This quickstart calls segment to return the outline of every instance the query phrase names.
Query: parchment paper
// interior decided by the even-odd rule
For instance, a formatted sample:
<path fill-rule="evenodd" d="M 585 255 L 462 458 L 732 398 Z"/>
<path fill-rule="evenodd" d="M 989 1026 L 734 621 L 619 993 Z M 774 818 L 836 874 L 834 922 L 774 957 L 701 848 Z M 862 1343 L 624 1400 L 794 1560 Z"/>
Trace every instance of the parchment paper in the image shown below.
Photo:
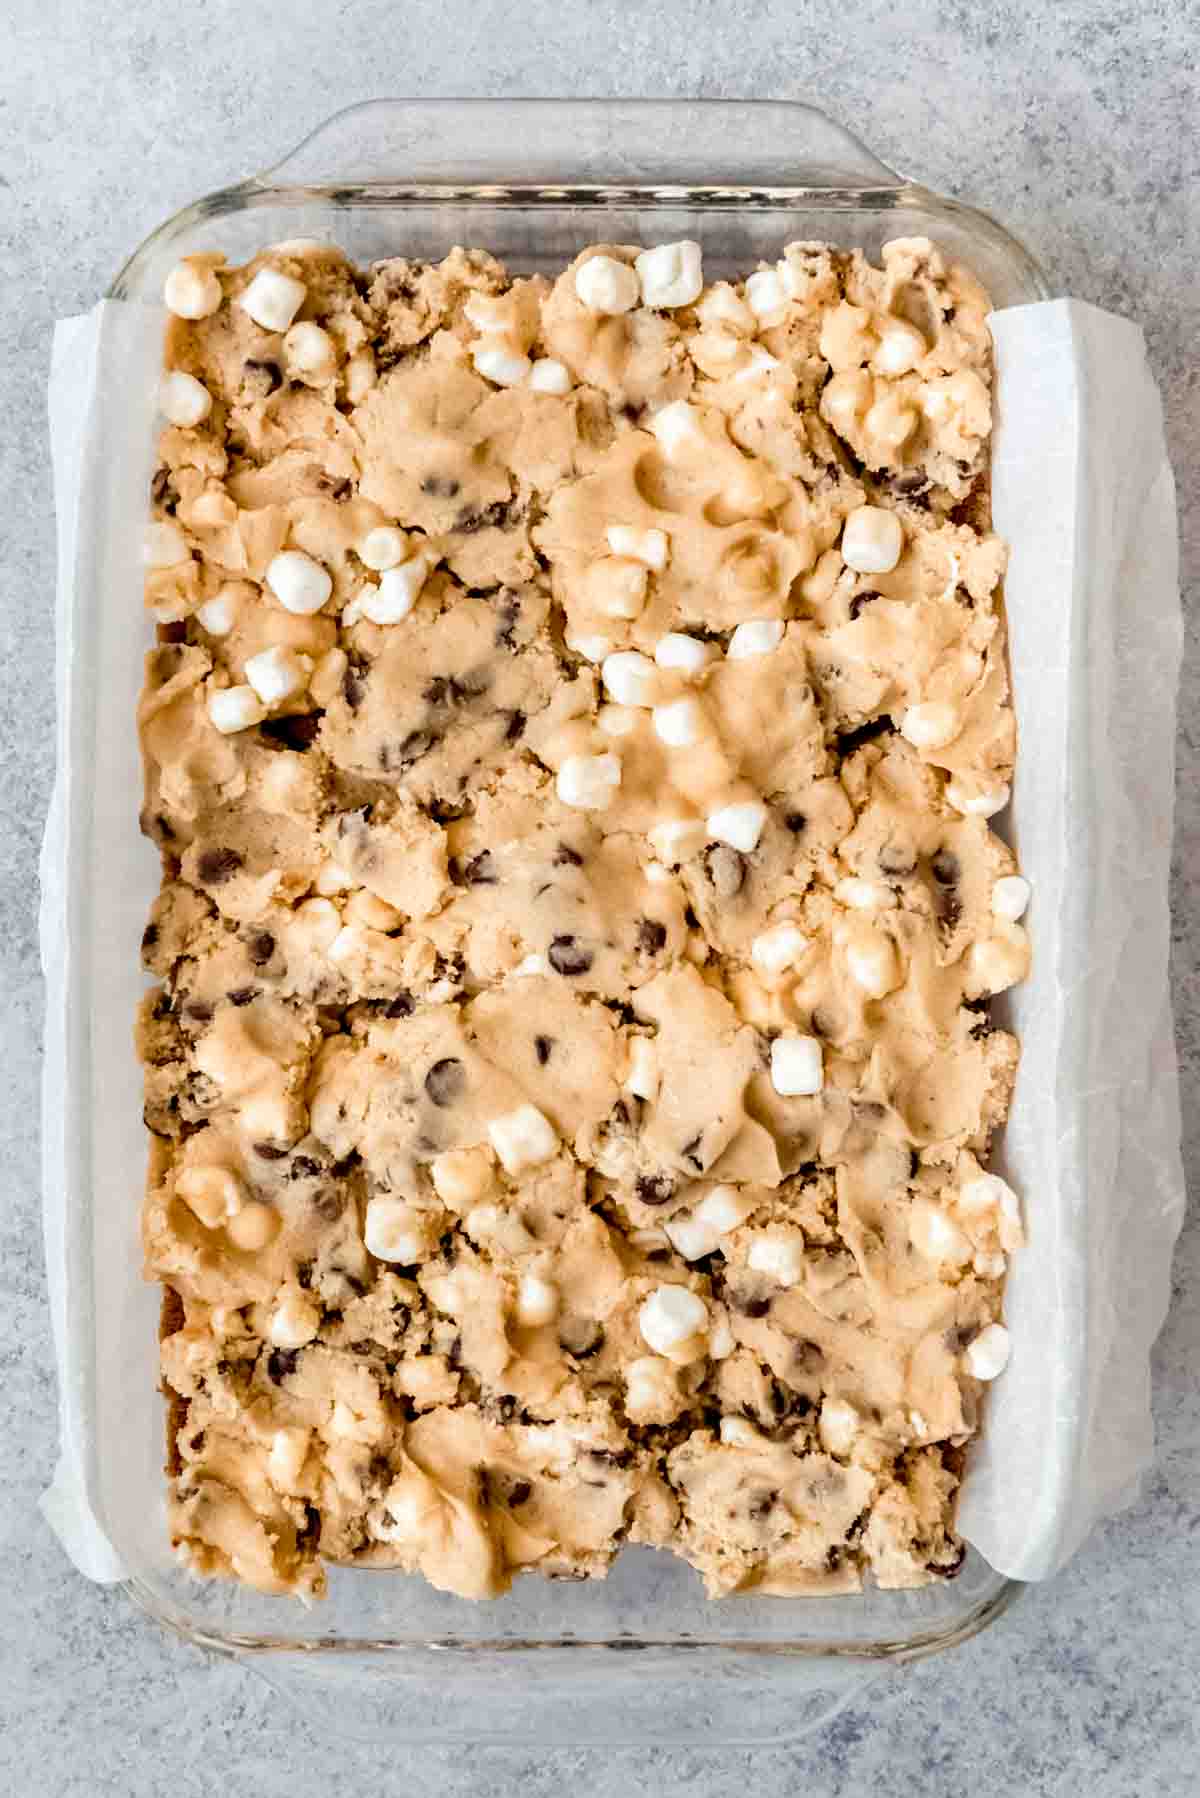
<path fill-rule="evenodd" d="M 1185 1202 L 1167 968 L 1174 709 L 1181 647 L 1173 487 L 1141 333 L 1129 323 L 1069 299 L 994 314 L 998 383 L 994 486 L 995 526 L 1012 547 L 1006 590 L 1020 747 L 1012 807 L 996 825 L 1013 840 L 1032 885 L 1033 976 L 1003 1002 L 1024 1046 L 1016 1096 L 996 1164 L 1022 1195 L 1029 1244 L 1012 1262 L 1005 1305 L 1014 1345 L 1010 1367 L 991 1389 L 983 1436 L 972 1449 L 960 1512 L 962 1530 L 999 1572 L 1031 1580 L 1056 1572 L 1099 1520 L 1129 1501 L 1152 1454 L 1148 1354 L 1166 1311 L 1171 1253 Z M 140 674 L 140 609 L 130 561 L 128 663 L 118 634 L 90 767 L 72 767 L 66 722 L 94 668 L 82 670 L 75 650 L 77 542 L 102 494 L 131 546 L 142 540 L 146 445 L 120 437 L 131 365 L 149 382 L 154 357 L 114 355 L 114 341 L 131 327 L 108 303 L 58 326 L 49 388 L 60 563 L 57 618 L 58 780 L 43 843 L 41 935 L 47 995 L 44 1107 L 44 1226 L 60 1385 L 62 1455 L 42 1508 L 76 1566 L 94 1580 L 119 1580 L 124 1568 L 95 1516 L 97 1443 L 121 1441 L 128 1406 L 158 1405 L 155 1368 L 141 1363 L 154 1301 L 138 1284 L 135 1069 L 122 1069 L 129 1105 L 72 1090 L 69 1027 L 85 1004 L 101 1014 L 87 1020 L 128 1059 L 136 973 L 81 988 L 69 874 L 77 796 L 109 761 L 127 779 L 132 771 L 132 699 Z M 150 1449 L 116 1482 L 149 1531 L 158 1527 L 162 1481 Z M 72 1159 L 69 1119 L 92 1103 L 90 1183 Z M 135 830 L 136 805 L 118 791 L 105 828 Z M 121 924 L 142 902 L 123 847 Z M 154 341 L 160 321 L 143 308 L 136 328 Z M 114 957 L 138 939 L 132 926 L 113 935 Z"/>

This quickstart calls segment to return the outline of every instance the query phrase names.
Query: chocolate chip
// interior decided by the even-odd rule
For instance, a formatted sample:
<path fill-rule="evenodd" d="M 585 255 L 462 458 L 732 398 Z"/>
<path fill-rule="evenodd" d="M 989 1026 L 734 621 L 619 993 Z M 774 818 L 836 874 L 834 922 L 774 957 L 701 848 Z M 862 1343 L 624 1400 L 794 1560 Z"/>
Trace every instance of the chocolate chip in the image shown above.
<path fill-rule="evenodd" d="M 242 1008 L 251 1003 L 258 995 L 258 989 L 251 986 L 233 990 L 228 995 L 229 1002 L 236 1008 Z"/>
<path fill-rule="evenodd" d="M 525 713 L 519 709 L 515 709 L 510 712 L 508 724 L 505 731 L 504 740 L 505 744 L 512 745 L 518 742 L 524 734 L 527 721 Z"/>
<path fill-rule="evenodd" d="M 203 885 L 219 885 L 231 878 L 243 865 L 243 857 L 237 852 L 228 848 L 204 850 L 199 857 L 196 865 L 197 877 Z"/>
<path fill-rule="evenodd" d="M 448 1108 L 461 1096 L 466 1082 L 466 1072 L 463 1062 L 456 1058 L 450 1057 L 441 1059 L 432 1065 L 425 1076 L 424 1087 L 427 1095 L 433 1104 L 439 1108 Z"/>
<path fill-rule="evenodd" d="M 850 1524 L 845 1533 L 845 1541 L 849 1543 L 857 1541 L 863 1535 L 870 1518 L 870 1510 L 868 1506 Z"/>
<path fill-rule="evenodd" d="M 420 491 L 430 497 L 445 498 L 453 498 L 460 492 L 460 481 L 448 476 L 428 475 L 421 480 Z"/>
<path fill-rule="evenodd" d="M 750 1319 L 758 1319 L 767 1315 L 771 1302 L 769 1297 L 748 1293 L 741 1293 L 727 1287 L 725 1297 L 731 1310 Z"/>
<path fill-rule="evenodd" d="M 174 621 L 165 623 L 159 623 L 157 627 L 157 639 L 160 644 L 169 645 L 177 645 L 186 641 L 187 630 L 185 621 Z"/>
<path fill-rule="evenodd" d="M 785 814 L 783 821 L 786 829 L 793 835 L 802 834 L 808 824 L 806 815 L 798 811 L 793 811 Z"/>
<path fill-rule="evenodd" d="M 488 885 L 497 884 L 499 878 L 492 856 L 486 848 L 461 867 L 460 880 L 466 886 Z"/>
<path fill-rule="evenodd" d="M 559 1323 L 558 1340 L 564 1350 L 578 1360 L 590 1358 L 600 1351 L 605 1339 L 605 1333 L 602 1326 L 594 1320 L 581 1317 L 566 1317 Z"/>
<path fill-rule="evenodd" d="M 260 1141 L 252 1145 L 254 1153 L 263 1160 L 274 1162 L 285 1159 L 289 1152 L 286 1148 L 280 1148 L 268 1142 Z"/>
<path fill-rule="evenodd" d="M 397 744 L 382 744 L 378 753 L 379 764 L 386 772 L 401 772 L 429 753 L 440 740 L 438 734 L 427 729 L 413 729 Z"/>
<path fill-rule="evenodd" d="M 296 1156 L 291 1159 L 288 1171 L 288 1180 L 294 1180 L 317 1177 L 324 1171 L 321 1163 L 308 1156 Z"/>
<path fill-rule="evenodd" d="M 311 748 L 318 734 L 323 712 L 290 715 L 267 720 L 259 726 L 260 734 L 270 742 L 299 753 L 305 753 Z"/>
<path fill-rule="evenodd" d="M 305 1522 L 302 1529 L 297 1532 L 296 1544 L 298 1552 L 318 1547 L 321 1529 L 321 1520 L 319 1510 L 310 1503 L 305 1503 Z"/>
<path fill-rule="evenodd" d="M 982 1042 L 995 1033 L 996 1027 L 989 1018 L 983 1018 L 971 1027 L 969 1034 L 972 1041 Z"/>
<path fill-rule="evenodd" d="M 153 502 L 160 504 L 164 502 L 170 482 L 170 470 L 165 466 L 160 466 L 155 471 L 151 484 L 151 497 Z"/>
<path fill-rule="evenodd" d="M 548 959 L 552 968 L 561 975 L 569 977 L 586 973 L 592 966 L 594 955 L 571 934 L 553 937 L 548 950 Z"/>
<path fill-rule="evenodd" d="M 384 1003 L 383 1014 L 387 1019 L 392 1020 L 406 1018 L 412 1015 L 415 1009 L 415 1001 L 412 994 L 402 990 L 389 1000 Z"/>
<path fill-rule="evenodd" d="M 362 668 L 357 668 L 351 662 L 343 672 L 341 687 L 343 697 L 348 707 L 352 712 L 358 710 L 365 695 L 365 685 Z"/>
<path fill-rule="evenodd" d="M 583 857 L 566 843 L 560 841 L 557 845 L 553 859 L 553 865 L 558 866 L 568 865 L 583 866 Z"/>
<path fill-rule="evenodd" d="M 703 1132 L 701 1132 L 684 1145 L 680 1151 L 681 1157 L 687 1161 L 699 1172 L 703 1172 L 706 1164 L 701 1152 Z"/>
<path fill-rule="evenodd" d="M 311 1290 L 313 1273 L 316 1264 L 312 1261 L 307 1261 L 297 1264 L 297 1279 L 300 1286 L 303 1290 Z"/>
<path fill-rule="evenodd" d="M 279 1384 L 286 1378 L 295 1373 L 300 1351 L 296 1350 L 273 1349 L 270 1353 L 267 1368 L 268 1376 L 273 1383 Z"/>
<path fill-rule="evenodd" d="M 849 608 L 849 616 L 852 621 L 857 619 L 865 606 L 881 597 L 880 592 L 873 590 L 866 590 L 855 595 L 851 600 Z"/>
<path fill-rule="evenodd" d="M 665 946 L 667 939 L 667 927 L 658 920 L 643 918 L 638 921 L 637 938 L 637 952 L 652 955 L 659 953 Z"/>
<path fill-rule="evenodd" d="M 894 726 L 890 717 L 885 715 L 868 722 L 853 730 L 838 733 L 836 737 L 836 748 L 841 757 L 847 757 L 854 753 L 857 749 L 883 735 L 894 733 Z"/>
<path fill-rule="evenodd" d="M 916 866 L 916 857 L 911 849 L 902 844 L 889 843 L 880 848 L 877 858 L 877 864 L 881 873 L 891 878 L 903 879 L 914 873 Z"/>
<path fill-rule="evenodd" d="M 748 1518 L 755 1521 L 765 1518 L 773 1508 L 779 1494 L 773 1491 L 760 1491 L 750 1495 L 746 1506 Z"/>
<path fill-rule="evenodd" d="M 141 939 L 141 947 L 143 951 L 149 951 L 156 945 L 159 939 L 159 930 L 157 924 L 151 923 L 146 926 Z"/>
<path fill-rule="evenodd" d="M 746 860 L 739 851 L 725 844 L 713 844 L 704 851 L 703 862 L 705 872 L 718 898 L 732 899 L 743 888 L 746 872 Z"/>
<path fill-rule="evenodd" d="M 194 1022 L 205 1024 L 211 1021 L 213 1016 L 213 1008 L 210 1004 L 198 1001 L 193 1001 L 184 1006 L 184 1015 Z"/>
<path fill-rule="evenodd" d="M 652 1207 L 660 1206 L 666 1203 L 674 1196 L 675 1183 L 669 1176 L 661 1175 L 642 1175 L 637 1178 L 636 1189 L 637 1196 L 643 1204 Z"/>
<path fill-rule="evenodd" d="M 500 609 L 495 636 L 496 647 L 511 649 L 515 648 L 515 630 L 520 618 L 520 603 L 510 597 Z"/>
<path fill-rule="evenodd" d="M 470 814 L 471 806 L 468 801 L 459 802 L 438 798 L 429 802 L 426 809 L 430 818 L 438 824 L 445 825 L 458 821 Z"/>
<path fill-rule="evenodd" d="M 835 1572 L 841 1568 L 844 1556 L 844 1552 L 840 1545 L 832 1545 L 826 1550 L 825 1563 L 826 1571 Z"/>
<path fill-rule="evenodd" d="M 958 1577 L 964 1567 L 967 1556 L 967 1548 L 965 1543 L 960 1543 L 955 1546 L 954 1559 L 947 1564 L 929 1563 L 929 1570 L 944 1580 L 952 1580 Z"/>
<path fill-rule="evenodd" d="M 507 1491 L 506 1501 L 509 1507 L 516 1508 L 526 1503 L 532 1494 L 532 1484 L 527 1480 L 516 1480 Z"/>
<path fill-rule="evenodd" d="M 255 934 L 248 943 L 248 956 L 252 964 L 257 967 L 263 967 L 269 962 L 275 952 L 275 938 L 271 933 L 264 931 Z"/>
<path fill-rule="evenodd" d="M 535 1052 L 539 1065 L 545 1066 L 550 1058 L 553 1046 L 553 1039 L 544 1035 L 536 1035 L 535 1040 Z"/>
<path fill-rule="evenodd" d="M 951 886 L 957 883 L 961 875 L 961 867 L 957 857 L 952 851 L 943 847 L 934 854 L 930 864 L 934 879 L 941 885 Z"/>

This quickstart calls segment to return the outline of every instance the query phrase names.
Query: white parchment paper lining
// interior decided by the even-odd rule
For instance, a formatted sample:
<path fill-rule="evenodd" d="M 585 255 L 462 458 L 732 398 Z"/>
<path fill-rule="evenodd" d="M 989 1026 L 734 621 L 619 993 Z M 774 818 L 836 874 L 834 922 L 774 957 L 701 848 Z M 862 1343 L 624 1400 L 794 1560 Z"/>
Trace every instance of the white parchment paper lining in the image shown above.
<path fill-rule="evenodd" d="M 1095 1523 L 1130 1501 L 1152 1454 L 1148 1353 L 1166 1312 L 1172 1247 L 1183 1215 L 1178 1095 L 1169 998 L 1167 883 L 1172 819 L 1174 714 L 1181 636 L 1174 493 L 1156 394 L 1139 329 L 1071 299 L 1002 310 L 992 318 L 997 357 L 994 518 L 1012 549 L 1006 590 L 1019 738 L 1018 774 L 1010 814 L 1000 821 L 1035 889 L 1028 922 L 1034 941 L 1033 973 L 1004 1003 L 1024 1048 L 1013 1108 L 996 1164 L 1022 1195 L 1028 1244 L 1012 1262 L 1005 1312 L 1014 1342 L 1007 1373 L 993 1386 L 982 1439 L 974 1446 L 959 1514 L 962 1531 L 999 1572 L 1028 1580 L 1054 1573 L 1081 1544 Z M 82 800 L 95 830 L 99 802 L 87 802 L 108 758 L 124 780 L 132 771 L 132 696 L 140 679 L 140 600 L 131 578 L 127 653 L 110 632 L 107 656 L 76 656 L 79 544 L 127 462 L 132 476 L 118 483 L 121 515 L 107 529 L 136 546 L 144 517 L 143 445 L 120 441 L 120 419 L 138 412 L 109 389 L 129 379 L 130 357 L 112 357 L 113 302 L 58 325 L 49 385 L 60 569 L 57 598 L 58 777 L 42 847 L 41 957 L 48 991 L 43 1096 L 44 1229 L 60 1387 L 61 1455 L 43 1510 L 75 1564 L 91 1579 L 123 1576 L 122 1562 L 95 1516 L 99 1443 L 110 1453 L 128 1426 L 127 1407 L 158 1402 L 146 1323 L 155 1307 L 139 1289 L 137 1110 L 103 1102 L 106 1074 L 83 1089 L 71 1031 L 88 1027 L 133 1094 L 132 1007 L 137 988 L 133 926 L 142 895 L 131 891 L 129 847 L 109 857 L 72 855 Z M 81 759 L 70 721 L 82 703 L 96 704 L 94 752 Z M 85 985 L 80 965 L 97 949 L 131 963 L 128 979 L 106 962 Z M 104 826 L 123 818 L 135 833 L 137 791 L 117 794 Z M 130 1480 L 158 1478 L 152 1457 L 134 1455 Z M 75 1154 L 75 1130 L 85 1107 L 90 1157 Z M 160 1499 L 144 1498 L 149 1530 L 159 1527 Z M 121 1362 L 124 1379 L 102 1377 L 97 1364 Z M 92 893 L 80 894 L 80 866 L 91 869 Z M 81 683 L 110 683 L 98 700 Z"/>

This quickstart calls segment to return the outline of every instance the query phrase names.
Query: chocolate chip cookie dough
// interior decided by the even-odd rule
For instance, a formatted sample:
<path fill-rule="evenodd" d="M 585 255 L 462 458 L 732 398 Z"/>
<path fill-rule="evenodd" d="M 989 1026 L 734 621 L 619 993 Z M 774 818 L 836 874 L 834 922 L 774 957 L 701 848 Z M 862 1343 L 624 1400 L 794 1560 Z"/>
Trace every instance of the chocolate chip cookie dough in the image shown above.
<path fill-rule="evenodd" d="M 989 1019 L 988 1000 L 1026 972 L 1026 884 L 987 820 L 1006 804 L 1014 750 L 1000 590 L 1005 548 L 988 530 L 989 352 L 984 293 L 925 240 L 897 240 L 874 268 L 859 254 L 801 242 L 743 279 L 705 281 L 699 245 L 592 245 L 554 280 L 513 278 L 486 252 L 456 249 L 438 266 L 390 258 L 362 271 L 327 243 L 280 243 L 240 269 L 201 255 L 173 271 L 145 596 L 158 628 L 141 703 L 146 832 L 160 848 L 164 878 L 142 945 L 153 976 L 138 1022 L 151 1150 L 143 1235 L 148 1276 L 165 1284 L 161 1372 L 170 1401 L 170 1531 L 185 1564 L 275 1593 L 320 1594 L 327 1562 L 399 1567 L 470 1598 L 503 1593 L 517 1572 L 601 1577 L 625 1541 L 685 1555 L 715 1594 L 916 1586 L 959 1569 L 953 1505 L 984 1384 L 1006 1361 L 1001 1282 L 1021 1233 L 1015 1196 L 985 1165 L 1013 1085 L 1017 1044 Z"/>

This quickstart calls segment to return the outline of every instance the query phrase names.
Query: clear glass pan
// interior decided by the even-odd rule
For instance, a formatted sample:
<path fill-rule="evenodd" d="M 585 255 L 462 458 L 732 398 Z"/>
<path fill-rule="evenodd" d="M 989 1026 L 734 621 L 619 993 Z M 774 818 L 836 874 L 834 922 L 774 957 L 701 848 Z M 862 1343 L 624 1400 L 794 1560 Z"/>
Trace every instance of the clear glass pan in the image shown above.
<path fill-rule="evenodd" d="M 971 1636 L 1001 1614 L 1019 1590 L 971 1553 L 957 1581 L 920 1590 L 823 1599 L 704 1599 L 698 1578 L 680 1562 L 642 1550 L 626 1550 L 605 1583 L 523 1581 L 504 1599 L 477 1607 L 394 1573 L 331 1569 L 329 1600 L 312 1610 L 225 1584 L 196 1585 L 172 1563 L 161 1518 L 161 1416 L 152 1385 L 157 1296 L 101 1278 L 114 1234 L 136 1273 L 137 1136 L 119 1158 L 95 1120 L 133 1106 L 130 1129 L 139 1129 L 126 991 L 156 860 L 137 840 L 135 748 L 112 749 L 111 708 L 136 691 L 142 643 L 130 626 L 129 496 L 144 492 L 154 433 L 153 378 L 164 274 L 183 254 L 216 249 L 239 261 L 273 240 L 327 236 L 362 261 L 390 253 L 439 258 L 455 243 L 486 246 L 517 272 L 555 269 L 593 239 L 652 242 L 687 235 L 703 243 L 707 276 L 744 271 L 794 239 L 827 239 L 875 253 L 888 238 L 927 234 L 975 270 L 1000 306 L 1049 297 L 1045 280 L 1026 251 L 986 216 L 903 180 L 815 109 L 778 103 L 574 101 L 381 101 L 337 114 L 272 170 L 204 199 L 159 227 L 113 283 L 129 377 L 105 405 L 135 408 L 139 455 L 93 477 L 94 523 L 80 545 L 70 719 L 75 766 L 95 770 L 90 792 L 74 796 L 70 812 L 71 904 L 85 952 L 72 972 L 69 1066 L 80 1117 L 73 1123 L 71 1193 L 82 1223 L 73 1290 L 87 1294 L 93 1354 L 77 1370 L 95 1423 L 86 1472 L 93 1508 L 129 1568 L 128 1591 L 155 1618 L 198 1644 L 246 1657 L 329 1728 L 364 1737 L 554 1743 L 772 1741 L 795 1735 L 822 1718 L 876 1663 L 934 1652 Z M 93 901 L 118 849 L 130 876 L 107 910 Z M 129 1369 L 139 1367 L 153 1406 L 131 1398 Z"/>

